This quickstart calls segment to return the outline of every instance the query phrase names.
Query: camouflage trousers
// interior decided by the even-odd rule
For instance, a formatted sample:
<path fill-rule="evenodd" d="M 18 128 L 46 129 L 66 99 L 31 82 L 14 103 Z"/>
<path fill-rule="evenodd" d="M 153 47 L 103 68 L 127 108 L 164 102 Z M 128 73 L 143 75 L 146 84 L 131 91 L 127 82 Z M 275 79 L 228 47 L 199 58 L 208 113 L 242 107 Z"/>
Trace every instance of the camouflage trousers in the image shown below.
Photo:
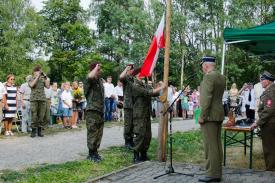
<path fill-rule="evenodd" d="M 87 129 L 87 146 L 89 150 L 96 152 L 100 145 L 102 138 L 103 134 L 104 122 L 104 114 L 97 111 L 89 110 L 85 112 L 86 123 Z"/>
<path fill-rule="evenodd" d="M 124 137 L 125 141 L 129 141 L 133 139 L 133 109 L 125 108 L 124 109 Z"/>
<path fill-rule="evenodd" d="M 31 116 L 32 122 L 31 126 L 32 128 L 43 127 L 44 123 L 44 118 L 46 110 L 46 101 L 31 101 L 30 108 L 31 106 Z"/>
<path fill-rule="evenodd" d="M 43 122 L 44 122 L 43 126 L 46 127 L 50 124 L 50 110 L 51 104 L 50 100 L 47 99 L 46 106 L 45 114 Z"/>
<path fill-rule="evenodd" d="M 134 129 L 133 128 L 134 136 L 134 145 L 133 149 L 138 152 L 147 152 L 149 148 L 152 136 L 151 127 L 150 115 L 143 114 L 142 113 L 140 117 L 135 117 L 135 115 L 133 119 Z"/>

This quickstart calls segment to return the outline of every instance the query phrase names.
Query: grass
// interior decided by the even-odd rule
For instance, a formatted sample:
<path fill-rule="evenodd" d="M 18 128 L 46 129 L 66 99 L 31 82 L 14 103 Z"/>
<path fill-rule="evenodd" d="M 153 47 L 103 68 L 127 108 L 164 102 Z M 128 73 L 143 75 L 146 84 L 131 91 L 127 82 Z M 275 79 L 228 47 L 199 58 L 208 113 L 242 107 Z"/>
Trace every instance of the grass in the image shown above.
<path fill-rule="evenodd" d="M 47 183 L 51 182 L 66 183 L 75 183 L 84 182 L 88 179 L 94 178 L 101 175 L 120 169 L 127 166 L 131 165 L 132 159 L 132 154 L 128 151 L 123 148 L 119 147 L 115 147 L 105 150 L 101 153 L 105 159 L 101 163 L 97 164 L 98 163 L 93 163 L 87 160 L 83 160 L 68 162 L 63 164 L 40 166 L 42 167 L 31 168 L 21 171 L 12 171 L 8 170 L 1 172 L 0 181 L 5 182 L 38 183 Z"/>
<path fill-rule="evenodd" d="M 14 171 L 8 170 L 0 172 L 0 182 L 9 183 L 17 182 L 28 183 L 46 183 L 50 182 L 61 183 L 69 182 L 72 183 L 85 182 L 86 180 L 94 178 L 128 166 L 132 164 L 132 152 L 122 147 L 113 147 L 106 150 L 100 151 L 104 158 L 102 162 L 98 164 L 85 160 L 81 160 L 69 162 L 63 164 L 51 165 L 46 165 L 34 168 L 30 168 L 20 171 Z M 202 135 L 200 129 L 187 132 L 176 132 L 173 136 L 173 158 L 176 162 L 197 164 L 204 165 L 204 153 L 203 148 Z M 243 148 L 237 147 L 229 147 L 227 150 L 227 167 L 234 168 L 247 168 L 249 160 L 249 150 L 246 156 L 243 155 Z M 264 170 L 264 164 L 262 152 L 261 141 L 258 137 L 254 139 L 253 156 L 253 168 Z M 152 139 L 148 154 L 151 160 L 157 160 L 156 152 L 157 152 L 157 139 Z"/>

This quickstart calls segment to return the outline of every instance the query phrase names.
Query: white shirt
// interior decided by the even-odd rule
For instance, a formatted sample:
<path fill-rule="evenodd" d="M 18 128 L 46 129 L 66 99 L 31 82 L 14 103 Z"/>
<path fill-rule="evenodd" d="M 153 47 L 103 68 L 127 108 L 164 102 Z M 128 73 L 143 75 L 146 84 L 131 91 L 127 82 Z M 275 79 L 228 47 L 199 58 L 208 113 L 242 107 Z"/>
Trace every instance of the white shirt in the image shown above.
<path fill-rule="evenodd" d="M 49 88 L 44 87 L 44 89 L 45 95 L 47 99 L 51 99 L 51 98 L 53 94 L 52 88 L 51 87 Z"/>
<path fill-rule="evenodd" d="M 62 107 L 65 108 L 71 108 L 72 106 L 72 102 L 73 98 L 72 94 L 70 90 L 64 90 L 61 95 L 62 103 Z M 64 103 L 64 100 L 68 105 L 69 103 L 69 106 Z"/>
<path fill-rule="evenodd" d="M 7 94 L 6 88 L 5 87 L 1 81 L 0 84 L 0 100 L 2 100 L 3 96 L 3 95 Z"/>
<path fill-rule="evenodd" d="M 256 106 L 256 101 L 255 90 L 253 89 L 251 89 L 251 101 L 249 101 L 249 89 L 246 89 L 244 92 L 244 103 L 245 105 L 249 105 L 250 107 L 250 109 L 255 110 Z"/>
<path fill-rule="evenodd" d="M 102 84 L 104 85 L 105 98 L 108 97 L 106 98 L 110 98 L 112 94 L 113 95 L 116 97 L 116 93 L 114 85 L 111 83 L 105 82 L 107 83 Z"/>
<path fill-rule="evenodd" d="M 116 94 L 118 96 L 123 96 L 123 87 L 122 86 L 118 86 L 118 84 L 115 88 Z"/>
<path fill-rule="evenodd" d="M 168 94 L 167 99 L 169 103 L 170 106 L 172 104 L 173 100 L 174 96 L 173 98 L 174 94 L 173 93 L 173 88 L 172 87 L 168 87 Z"/>
<path fill-rule="evenodd" d="M 24 100 L 25 99 L 29 100 L 30 98 L 31 93 L 31 89 L 28 84 L 27 82 L 25 83 L 24 83 L 21 85 L 19 90 L 20 94 L 24 96 Z"/>
<path fill-rule="evenodd" d="M 262 94 L 264 90 L 261 83 L 260 82 L 254 85 L 255 92 L 256 98 L 256 99 L 260 99 L 260 97 Z"/>

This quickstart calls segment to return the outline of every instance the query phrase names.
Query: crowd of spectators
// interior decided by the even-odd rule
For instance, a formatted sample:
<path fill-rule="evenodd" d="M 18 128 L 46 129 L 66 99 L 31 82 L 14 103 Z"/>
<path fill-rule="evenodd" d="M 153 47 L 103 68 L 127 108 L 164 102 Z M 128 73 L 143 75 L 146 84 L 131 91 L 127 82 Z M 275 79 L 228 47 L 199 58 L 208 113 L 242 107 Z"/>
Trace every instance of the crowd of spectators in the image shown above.
<path fill-rule="evenodd" d="M 57 82 L 52 83 L 49 89 L 44 89 L 47 100 L 47 108 L 44 121 L 44 127 L 51 127 L 56 124 L 67 129 L 78 128 L 78 124 L 84 119 L 84 113 L 86 105 L 86 100 L 84 96 L 83 81 L 73 81 L 72 84 L 68 82 L 61 83 L 59 88 Z M 30 101 L 31 89 L 28 83 L 32 78 L 30 74 L 26 78 L 26 82 L 17 87 L 15 84 L 15 75 L 9 74 L 5 82 L 0 82 L 0 104 L 1 109 L 0 120 L 0 132 L 3 131 L 5 136 L 13 136 L 12 125 L 19 123 L 20 128 L 18 129 L 23 133 L 27 133 L 31 132 L 31 112 Z M 123 88 L 122 84 L 119 80 L 115 88 L 112 82 L 112 77 L 109 75 L 104 83 L 105 99 L 105 109 L 104 113 L 105 121 L 123 121 Z"/>
<path fill-rule="evenodd" d="M 83 86 L 83 82 L 73 81 L 71 86 L 71 82 L 63 82 L 59 88 L 57 82 L 53 82 L 50 89 L 45 88 L 45 92 L 47 100 L 47 110 L 44 121 L 45 121 L 45 126 L 51 126 L 55 124 L 59 124 L 68 129 L 77 128 L 80 121 L 84 119 L 84 112 L 86 104 L 86 100 L 84 96 Z M 12 131 L 12 124 L 15 122 L 20 120 L 20 128 L 21 132 L 26 133 L 31 131 L 31 119 L 30 98 L 31 90 L 27 82 L 33 77 L 30 75 L 26 77 L 26 82 L 19 86 L 15 86 L 15 76 L 10 73 L 7 77 L 6 82 L 2 83 L 0 81 L 0 93 L 1 107 L 0 112 L 1 128 L 4 128 L 4 135 L 9 136 L 14 135 Z M 245 83 L 239 91 L 237 86 L 234 82 L 230 89 L 224 92 L 223 100 L 225 115 L 227 115 L 229 110 L 234 111 L 235 115 L 239 115 L 250 119 L 255 120 L 255 112 L 257 109 L 263 89 L 258 82 L 254 87 L 252 83 Z M 199 89 L 192 89 L 188 86 L 183 88 L 183 91 L 171 85 L 168 88 L 168 94 L 167 98 L 170 105 L 174 102 L 173 109 L 173 117 L 180 117 L 183 119 L 190 119 L 194 118 L 194 112 L 199 106 Z M 108 76 L 103 84 L 105 97 L 104 101 L 105 105 L 104 114 L 104 118 L 106 122 L 111 121 L 123 121 L 124 117 L 123 108 L 123 85 L 119 80 L 115 87 L 112 81 L 112 77 Z M 161 96 L 152 98 L 152 117 L 160 117 L 162 109 L 162 101 Z M 152 81 L 148 81 L 148 85 L 153 86 Z M 163 83 L 159 82 L 154 86 L 157 87 Z"/>
<path fill-rule="evenodd" d="M 223 99 L 224 109 L 226 117 L 227 115 L 230 110 L 233 111 L 235 116 L 239 116 L 244 117 L 248 119 L 255 120 L 257 116 L 257 109 L 260 102 L 260 96 L 262 95 L 263 91 L 262 85 L 259 83 L 253 85 L 253 83 L 244 83 L 241 89 L 239 90 L 236 84 L 237 83 L 233 83 L 230 89 L 230 90 L 224 92 Z"/>
<path fill-rule="evenodd" d="M 173 108 L 173 117 L 181 117 L 184 119 L 193 119 L 194 117 L 194 110 L 196 110 L 199 106 L 199 91 L 195 89 L 191 89 L 190 86 L 184 87 L 183 85 L 183 92 L 182 90 L 178 90 L 177 87 L 170 85 L 168 88 L 168 94 L 167 99 L 170 106 L 174 101 Z M 153 98 L 152 103 L 152 116 L 154 117 L 158 117 L 161 115 L 162 107 L 161 97 L 162 96 Z M 162 85 L 160 81 L 157 85 Z"/>

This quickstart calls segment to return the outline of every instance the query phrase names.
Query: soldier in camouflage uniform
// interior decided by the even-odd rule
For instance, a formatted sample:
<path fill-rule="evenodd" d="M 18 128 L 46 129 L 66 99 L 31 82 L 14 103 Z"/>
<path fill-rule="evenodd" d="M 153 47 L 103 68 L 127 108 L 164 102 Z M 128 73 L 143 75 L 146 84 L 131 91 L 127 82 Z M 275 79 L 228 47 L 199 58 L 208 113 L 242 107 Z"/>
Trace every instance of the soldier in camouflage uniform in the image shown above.
<path fill-rule="evenodd" d="M 142 82 L 138 75 L 141 69 L 137 69 L 133 71 L 133 75 L 136 76 L 136 77 L 132 86 L 133 106 L 133 118 L 134 130 L 133 128 L 134 134 L 134 162 L 144 161 L 148 160 L 147 154 L 150 144 L 152 134 L 151 131 L 151 118 L 150 120 L 151 112 L 151 97 L 154 96 L 160 92 L 163 88 L 163 86 L 159 87 L 160 88 L 153 89 L 148 86 Z"/>
<path fill-rule="evenodd" d="M 38 136 L 42 137 L 44 136 L 42 133 L 42 128 L 44 124 L 43 120 L 45 115 L 46 109 L 46 95 L 45 97 L 44 87 L 49 88 L 50 86 L 46 75 L 41 71 L 41 67 L 40 66 L 36 66 L 33 70 L 34 75 L 32 78 L 28 83 L 31 89 L 30 103 L 32 122 L 31 126 L 32 128 L 31 137 L 35 137 L 37 131 L 38 135 Z"/>
<path fill-rule="evenodd" d="M 273 83 L 275 79 L 269 72 L 265 71 L 261 76 L 261 83 L 263 87 L 265 90 L 261 96 L 260 99 L 260 103 L 258 111 L 259 116 L 259 120 L 257 122 L 253 123 L 251 127 L 254 129 L 258 126 L 261 128 L 262 134 L 262 143 L 266 168 L 267 171 L 275 171 L 275 84 Z"/>
<path fill-rule="evenodd" d="M 123 89 L 124 101 L 123 105 L 124 111 L 124 131 L 125 147 L 129 149 L 132 149 L 133 147 L 133 111 L 132 92 L 132 84 L 134 81 L 134 79 L 132 75 L 131 75 L 134 70 L 132 65 L 129 65 L 129 67 L 127 66 L 125 70 L 121 73 L 120 78 L 120 79 L 123 84 Z"/>
<path fill-rule="evenodd" d="M 90 65 L 90 71 L 87 77 L 87 79 L 84 85 L 84 89 L 85 95 L 87 102 L 86 112 L 85 112 L 87 131 L 87 145 L 89 150 L 89 154 L 87 158 L 88 159 L 95 162 L 98 162 L 102 160 L 101 156 L 98 153 L 98 149 L 100 145 L 103 133 L 104 123 L 104 93 L 103 80 L 104 79 L 100 78 L 101 72 L 101 67 L 99 63 L 94 63 Z"/>

